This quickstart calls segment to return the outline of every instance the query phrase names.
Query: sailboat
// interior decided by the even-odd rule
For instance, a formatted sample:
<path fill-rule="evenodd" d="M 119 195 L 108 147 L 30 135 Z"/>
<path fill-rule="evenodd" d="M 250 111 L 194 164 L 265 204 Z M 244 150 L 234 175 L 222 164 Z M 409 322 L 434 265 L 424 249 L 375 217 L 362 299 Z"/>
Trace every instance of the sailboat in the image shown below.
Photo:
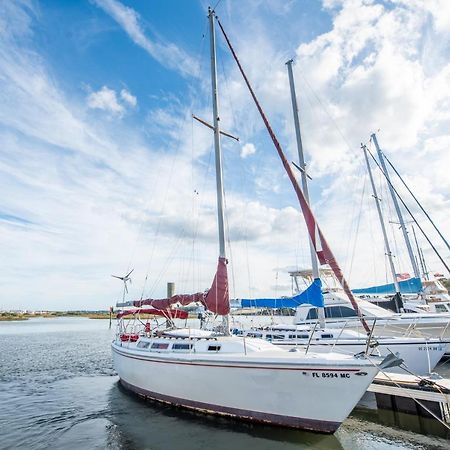
<path fill-rule="evenodd" d="M 422 249 L 419 247 L 415 230 L 413 225 L 411 226 L 418 256 L 415 257 L 398 199 L 402 200 L 392 182 L 384 159 L 386 159 L 445 243 L 449 249 L 450 248 L 445 238 L 417 199 L 406 184 L 403 179 L 381 149 L 375 133 L 369 138 L 375 147 L 379 162 L 379 167 L 387 182 L 390 194 L 396 213 L 407 251 L 412 270 L 412 276 L 408 273 L 397 274 L 394 265 L 385 228 L 383 217 L 376 191 L 367 154 L 369 152 L 374 160 L 373 156 L 365 145 L 363 148 L 368 172 L 370 178 L 385 243 L 386 251 L 389 261 L 393 282 L 383 285 L 366 287 L 353 290 L 354 294 L 364 295 L 367 300 L 380 306 L 391 309 L 397 312 L 422 313 L 441 313 L 448 314 L 450 310 L 450 298 L 446 289 L 441 285 L 437 279 L 430 279 Z M 447 269 L 449 268 L 427 236 L 425 236 L 432 247 Z M 394 303 L 388 298 L 393 294 Z M 419 261 L 422 273 L 419 269 Z"/>
<path fill-rule="evenodd" d="M 312 239 L 309 239 L 312 269 L 308 274 L 307 289 L 290 298 L 262 299 L 240 299 L 241 307 L 278 308 L 297 308 L 302 305 L 314 306 L 314 315 L 310 314 L 309 318 L 314 320 L 313 324 L 299 326 L 282 324 L 242 331 L 243 335 L 263 338 L 272 342 L 277 345 L 292 348 L 306 348 L 318 352 L 338 351 L 348 353 L 353 353 L 368 351 L 375 354 L 385 356 L 391 353 L 400 355 L 404 362 L 404 366 L 392 368 L 393 372 L 404 372 L 404 367 L 416 374 L 424 375 L 431 372 L 443 356 L 450 341 L 437 338 L 394 336 L 383 336 L 383 329 L 377 329 L 377 333 L 372 335 L 369 343 L 367 333 L 361 333 L 356 330 L 345 329 L 345 323 L 340 327 L 333 328 L 333 324 L 327 323 L 330 318 L 329 307 L 325 307 L 321 276 L 326 270 L 319 268 L 316 252 Z M 308 178 L 304 156 L 298 113 L 298 107 L 291 59 L 286 63 L 288 72 L 294 121 L 302 184 L 302 190 L 306 201 L 309 205 Z M 345 307 L 355 320 L 359 319 L 357 309 Z M 342 307 L 339 307 L 339 315 L 342 315 Z M 333 276 L 333 270 L 329 270 L 328 274 Z M 391 255 L 390 250 L 387 246 L 387 254 Z M 391 259 L 393 273 L 396 273 Z M 298 288 L 298 281 L 296 276 L 295 283 Z M 383 232 L 386 232 L 382 221 Z M 364 317 L 361 323 L 364 327 Z M 364 314 L 360 310 L 360 317 Z M 372 179 L 369 165 L 369 173 Z"/>
<path fill-rule="evenodd" d="M 145 299 L 134 302 L 135 309 L 128 312 L 134 315 L 145 309 L 157 310 L 168 319 L 177 313 L 173 305 L 200 302 L 210 311 L 223 317 L 222 333 L 203 330 L 170 328 L 156 332 L 145 325 L 131 333 L 124 333 L 123 314 L 119 319 L 118 333 L 112 344 L 113 364 L 124 387 L 144 397 L 199 411 L 236 417 L 241 419 L 332 434 L 345 419 L 365 392 L 380 368 L 399 363 L 395 358 L 380 359 L 352 355 L 303 353 L 280 348 L 264 340 L 230 335 L 228 316 L 230 309 L 225 246 L 222 174 L 215 44 L 215 10 L 208 9 L 210 33 L 214 144 L 215 149 L 219 250 L 219 260 L 211 288 L 206 292 L 174 296 L 164 299 Z"/>

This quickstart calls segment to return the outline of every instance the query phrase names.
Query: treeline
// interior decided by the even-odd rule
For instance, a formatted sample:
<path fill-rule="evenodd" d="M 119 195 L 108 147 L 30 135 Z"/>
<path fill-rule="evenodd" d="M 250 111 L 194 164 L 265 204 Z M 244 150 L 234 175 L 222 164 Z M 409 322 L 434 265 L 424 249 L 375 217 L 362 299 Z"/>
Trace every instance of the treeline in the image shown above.
<path fill-rule="evenodd" d="M 103 310 L 87 311 L 89 310 L 82 310 L 78 311 L 46 311 L 30 313 L 31 312 L 10 312 L 6 311 L 0 312 L 0 321 L 27 320 L 31 318 L 44 317 L 50 318 L 55 317 L 91 317 L 96 318 L 109 317 L 109 311 Z"/>

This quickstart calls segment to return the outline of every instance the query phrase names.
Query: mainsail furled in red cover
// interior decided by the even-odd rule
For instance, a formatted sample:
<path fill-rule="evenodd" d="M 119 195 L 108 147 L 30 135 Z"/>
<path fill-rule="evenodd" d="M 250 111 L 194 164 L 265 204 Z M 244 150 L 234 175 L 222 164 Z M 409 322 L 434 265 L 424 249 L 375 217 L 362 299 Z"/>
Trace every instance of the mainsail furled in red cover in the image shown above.
<path fill-rule="evenodd" d="M 172 319 L 178 318 L 181 319 L 188 319 L 188 312 L 186 311 L 174 309 L 168 309 L 162 310 L 154 308 L 141 308 L 134 310 L 125 310 L 121 311 L 117 314 L 117 318 L 119 319 L 125 316 L 139 314 L 146 314 L 157 315 Z"/>
<path fill-rule="evenodd" d="M 230 311 L 229 294 L 227 270 L 227 262 L 225 258 L 219 257 L 216 273 L 211 288 L 208 292 L 203 303 L 208 310 L 220 315 L 227 315 Z"/>
<path fill-rule="evenodd" d="M 219 257 L 217 270 L 211 287 L 208 292 L 191 294 L 177 294 L 169 298 L 159 299 L 146 299 L 133 302 L 133 306 L 138 307 L 146 305 L 159 310 L 168 310 L 173 305 L 178 303 L 184 306 L 197 302 L 201 303 L 210 311 L 216 314 L 223 315 L 228 314 L 230 310 L 227 270 L 225 258 Z"/>
<path fill-rule="evenodd" d="M 332 252 L 321 231 L 299 185 L 290 165 L 286 158 L 279 142 L 273 131 L 269 122 L 263 111 L 237 56 L 219 20 L 218 21 L 219 26 L 248 88 L 258 110 L 271 138 L 297 195 L 305 219 L 309 234 L 317 255 L 321 264 L 329 264 L 339 282 L 343 288 L 353 307 L 359 316 L 366 331 L 370 331 L 368 326 L 361 314 L 355 299 Z"/>
<path fill-rule="evenodd" d="M 171 305 L 178 303 L 184 306 L 188 305 L 195 302 L 203 302 L 205 293 L 196 293 L 194 294 L 178 294 L 173 296 L 169 298 L 159 299 L 147 299 L 135 301 L 133 303 L 134 306 L 139 307 L 146 305 L 150 306 L 156 309 L 162 310 L 166 310 L 171 307 Z"/>

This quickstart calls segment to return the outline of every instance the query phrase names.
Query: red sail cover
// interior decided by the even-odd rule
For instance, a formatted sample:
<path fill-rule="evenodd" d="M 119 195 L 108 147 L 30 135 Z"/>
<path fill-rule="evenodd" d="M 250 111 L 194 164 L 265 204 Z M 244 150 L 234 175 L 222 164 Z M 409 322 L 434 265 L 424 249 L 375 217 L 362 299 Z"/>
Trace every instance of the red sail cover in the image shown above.
<path fill-rule="evenodd" d="M 134 306 L 139 307 L 144 305 L 148 305 L 156 309 L 161 310 L 165 310 L 169 308 L 173 304 L 179 303 L 183 306 L 196 302 L 204 302 L 205 293 L 196 293 L 194 294 L 178 294 L 173 296 L 169 298 L 159 299 L 146 299 L 132 302 Z"/>
<path fill-rule="evenodd" d="M 217 269 L 211 288 L 206 293 L 184 294 L 178 294 L 169 298 L 159 299 L 145 299 L 132 302 L 135 307 L 140 307 L 146 305 L 150 306 L 158 310 L 167 310 L 174 304 L 178 303 L 184 306 L 196 302 L 200 302 L 210 311 L 216 314 L 223 315 L 228 314 L 230 310 L 229 301 L 229 295 L 227 271 L 227 262 L 225 258 L 219 257 Z"/>
<path fill-rule="evenodd" d="M 152 308 L 150 309 L 124 310 L 118 313 L 117 316 L 118 319 L 124 316 L 135 314 L 149 314 L 162 316 L 173 319 L 175 318 L 184 319 L 188 318 L 188 311 L 176 310 L 177 309 L 171 310 L 172 309 L 166 310 L 161 310 Z"/>
<path fill-rule="evenodd" d="M 219 257 L 217 269 L 212 285 L 203 302 L 204 306 L 209 310 L 220 315 L 225 315 L 230 312 L 229 293 L 227 271 L 227 262 L 225 258 Z"/>

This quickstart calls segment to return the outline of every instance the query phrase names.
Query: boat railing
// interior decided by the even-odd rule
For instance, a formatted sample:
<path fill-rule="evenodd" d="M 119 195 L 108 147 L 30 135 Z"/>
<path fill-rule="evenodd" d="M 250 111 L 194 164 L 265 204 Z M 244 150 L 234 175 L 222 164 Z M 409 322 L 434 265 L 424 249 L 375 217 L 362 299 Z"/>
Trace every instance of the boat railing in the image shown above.
<path fill-rule="evenodd" d="M 372 325 L 369 335 L 367 337 L 366 347 L 365 354 L 367 355 L 371 346 L 371 343 L 372 339 L 376 324 L 377 319 L 375 318 Z"/>
<path fill-rule="evenodd" d="M 339 333 L 339 334 L 333 344 L 332 349 L 331 347 L 331 352 L 333 352 L 343 332 L 349 321 L 345 321 L 343 326 Z"/>
<path fill-rule="evenodd" d="M 317 320 L 312 331 L 310 334 L 307 345 L 305 349 L 305 355 L 307 354 L 312 340 L 317 327 L 319 323 Z"/>
<path fill-rule="evenodd" d="M 445 336 L 447 330 L 450 324 L 450 320 L 449 320 L 444 328 L 440 336 L 440 339 L 443 339 Z"/>

